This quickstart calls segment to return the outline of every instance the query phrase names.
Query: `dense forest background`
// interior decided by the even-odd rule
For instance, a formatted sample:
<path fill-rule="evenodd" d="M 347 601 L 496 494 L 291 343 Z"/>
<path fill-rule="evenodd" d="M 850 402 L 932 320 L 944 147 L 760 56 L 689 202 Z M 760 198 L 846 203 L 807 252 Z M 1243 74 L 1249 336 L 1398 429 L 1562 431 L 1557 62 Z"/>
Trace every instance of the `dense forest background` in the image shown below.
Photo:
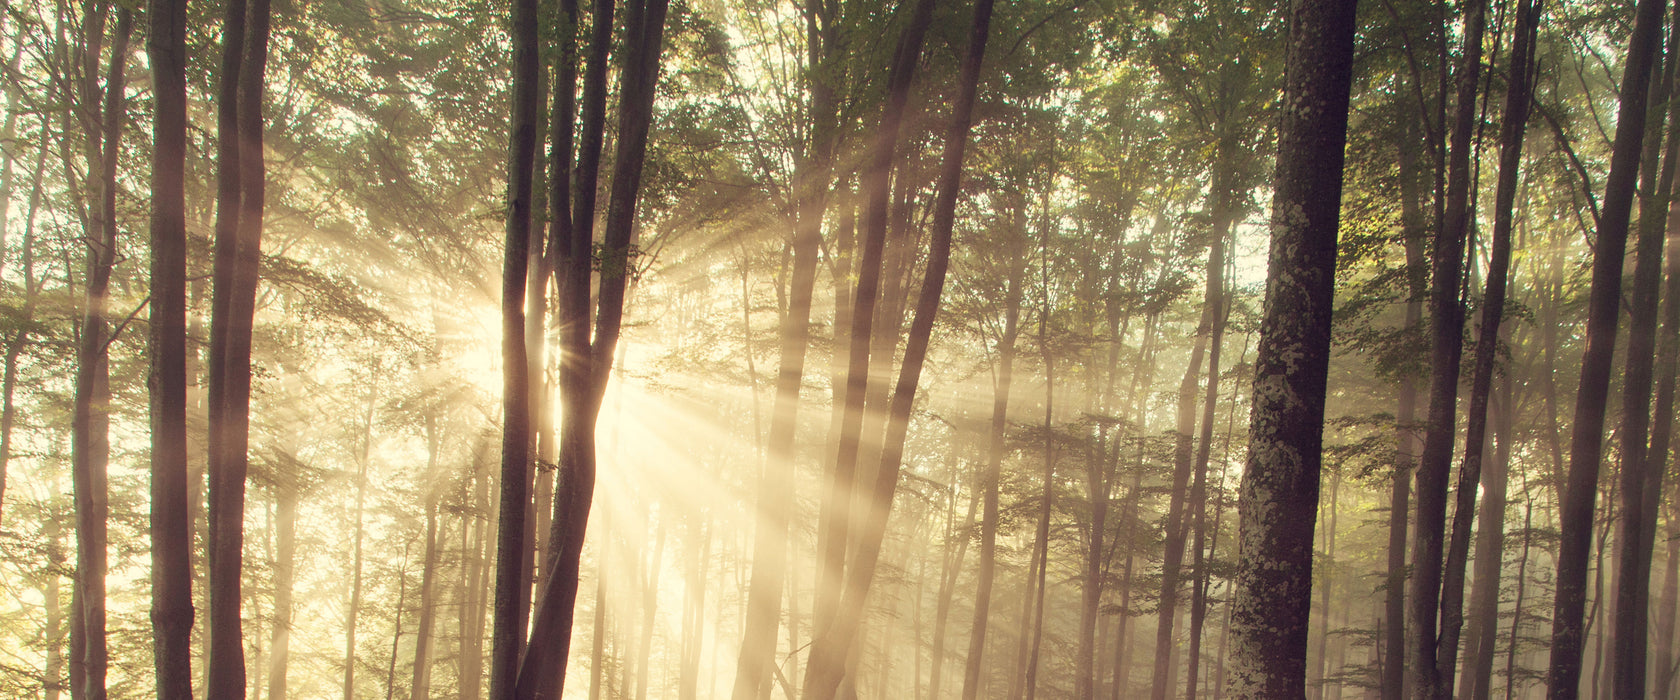
<path fill-rule="evenodd" d="M 1680 211 L 1669 213 L 1680 147 L 1680 11 L 1659 0 L 1367 0 L 1075 0 L 955 1 L 599 0 L 7 1 L 0 16 L 0 355 L 0 696 L 58 698 L 860 698 L 1633 698 L 1679 694 L 1680 494 L 1667 471 L 1680 330 Z"/>

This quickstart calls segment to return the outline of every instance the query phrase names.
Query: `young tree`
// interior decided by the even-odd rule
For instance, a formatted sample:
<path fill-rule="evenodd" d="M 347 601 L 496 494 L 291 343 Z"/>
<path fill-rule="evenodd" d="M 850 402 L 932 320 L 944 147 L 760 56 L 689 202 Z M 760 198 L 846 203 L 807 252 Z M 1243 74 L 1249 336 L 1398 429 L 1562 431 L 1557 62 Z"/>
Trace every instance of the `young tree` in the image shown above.
<path fill-rule="evenodd" d="M 1356 3 L 1351 0 L 1294 0 L 1289 9 L 1289 38 L 1274 198 L 1266 301 L 1256 362 L 1248 459 L 1240 494 L 1239 556 L 1232 613 L 1232 692 L 1245 697 L 1303 697 L 1312 564 L 1312 540 L 1318 500 L 1324 402 L 1327 377 L 1337 235 L 1352 66 Z"/>

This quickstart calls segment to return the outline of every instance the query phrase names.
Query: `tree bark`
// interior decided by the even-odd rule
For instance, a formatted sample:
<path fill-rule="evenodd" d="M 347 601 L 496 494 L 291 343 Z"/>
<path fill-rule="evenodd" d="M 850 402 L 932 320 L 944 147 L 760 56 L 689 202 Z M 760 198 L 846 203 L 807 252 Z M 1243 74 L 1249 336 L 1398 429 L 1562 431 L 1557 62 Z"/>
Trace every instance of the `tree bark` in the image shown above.
<path fill-rule="evenodd" d="M 1594 248 L 1585 347 L 1575 409 L 1567 484 L 1564 492 L 1560 528 L 1562 534 L 1557 565 L 1548 697 L 1554 700 L 1573 700 L 1578 693 L 1583 635 L 1582 623 L 1585 604 L 1585 588 L 1607 400 L 1621 293 L 1622 265 L 1646 119 L 1647 91 L 1661 31 L 1665 0 L 1640 0 L 1624 69 L 1616 133 Z"/>
<path fill-rule="evenodd" d="M 1305 693 L 1305 658 L 1310 601 L 1313 528 L 1318 500 L 1324 402 L 1328 367 L 1337 231 L 1355 28 L 1355 3 L 1348 0 L 1295 0 L 1289 10 L 1289 45 L 1271 229 L 1270 270 L 1255 371 L 1248 466 L 1243 475 L 1240 498 L 1239 557 L 1233 605 L 1233 693 L 1252 697 L 1302 697 Z"/>
<path fill-rule="evenodd" d="M 1668 104 L 1675 78 L 1675 53 L 1680 47 L 1680 33 L 1669 38 L 1668 64 L 1660 77 L 1654 73 L 1655 93 L 1650 103 L 1645 142 L 1647 172 L 1643 182 L 1630 309 L 1630 326 L 1622 391 L 1621 468 L 1622 514 L 1616 535 L 1620 543 L 1613 639 L 1613 691 L 1616 697 L 1640 697 L 1646 693 L 1651 559 L 1666 455 L 1646 448 L 1653 421 L 1673 414 L 1650 413 L 1661 287 L 1665 226 L 1680 148 L 1680 136 L 1670 126 L 1666 153 L 1661 157 L 1660 176 L 1654 172 L 1664 131 L 1665 115 L 1680 118 L 1680 106 Z"/>
<path fill-rule="evenodd" d="M 241 584 L 245 483 L 248 464 L 251 345 L 265 196 L 262 121 L 263 88 L 270 20 L 269 0 L 230 1 L 224 19 L 222 75 L 218 93 L 218 158 L 209 389 L 209 529 L 208 534 L 210 607 L 208 615 L 207 696 L 212 697 L 243 697 L 246 689 Z"/>
<path fill-rule="evenodd" d="M 1451 697 L 1452 673 L 1443 674 L 1437 660 L 1456 648 L 1462 593 L 1462 562 L 1458 562 L 1458 582 L 1442 571 L 1449 478 L 1456 434 L 1456 417 L 1464 316 L 1461 294 L 1465 240 L 1470 223 L 1471 160 L 1486 17 L 1486 0 L 1472 0 L 1465 10 L 1463 47 L 1456 73 L 1456 103 L 1448 159 L 1444 215 L 1437 228 L 1432 249 L 1429 312 L 1432 333 L 1428 422 L 1416 475 L 1416 525 L 1412 533 L 1412 571 L 1408 592 L 1412 652 L 1408 662 L 1415 696 L 1423 700 L 1444 700 Z M 1470 517 L 1468 509 L 1459 517 Z"/>
<path fill-rule="evenodd" d="M 528 515 L 532 482 L 530 433 L 530 385 L 525 310 L 535 179 L 535 156 L 539 141 L 539 17 L 537 0 L 515 0 L 511 5 L 512 86 L 501 303 L 503 373 L 501 467 L 489 696 L 493 700 L 513 699 L 521 657 L 525 648 L 532 571 L 528 563 Z"/>
<path fill-rule="evenodd" d="M 150 525 L 152 544 L 152 623 L 157 696 L 161 700 L 191 700 L 191 633 L 193 625 L 191 539 L 188 504 L 186 384 L 186 246 L 184 175 L 186 144 L 185 47 L 186 13 L 184 0 L 152 0 L 148 6 L 148 46 L 154 97 L 151 234 L 150 415 L 152 434 L 152 460 Z M 280 638 L 286 618 L 276 617 L 276 638 Z M 4 449 L 0 447 L 0 470 L 4 469 Z"/>
<path fill-rule="evenodd" d="M 563 314 L 560 353 L 576 360 L 561 367 L 562 415 L 559 474 L 551 536 L 554 562 L 532 618 L 529 647 L 519 663 L 517 685 L 495 698 L 530 700 L 561 695 L 578 590 L 582 552 L 595 481 L 595 428 L 621 330 L 626 292 L 636 255 L 633 233 L 660 63 L 668 0 L 633 2 L 625 19 L 626 35 L 619 105 L 619 126 L 610 196 L 603 226 L 595 336 L 590 344 L 586 327 L 592 234 L 579 224 L 586 210 L 593 217 L 593 201 L 584 201 L 584 182 L 594 182 L 582 172 L 590 166 L 580 154 L 572 237 L 565 253 L 565 287 L 556 302 Z M 593 126 L 595 62 L 585 85 L 585 150 L 597 136 Z"/>
<path fill-rule="evenodd" d="M 72 689 L 75 696 L 89 700 L 105 699 L 108 658 L 106 619 L 108 484 L 110 402 L 108 345 L 111 335 L 107 320 L 109 279 L 117 255 L 116 178 L 122 123 L 126 116 L 124 73 L 133 21 L 131 10 L 120 7 L 103 97 L 98 90 L 95 74 L 105 25 L 105 7 L 99 7 L 86 21 L 89 34 L 80 103 L 86 128 L 88 210 L 86 217 L 86 292 L 78 347 L 72 434 L 74 499 L 77 529 L 77 558 L 72 621 Z"/>
<path fill-rule="evenodd" d="M 1458 693 L 1459 700 L 1487 700 L 1491 693 L 1492 670 L 1496 647 L 1501 576 L 1503 568 L 1503 548 L 1506 499 L 1510 461 L 1514 404 L 1510 376 L 1503 378 L 1500 397 L 1491 409 L 1495 426 L 1495 443 L 1493 460 L 1488 471 L 1483 474 L 1483 496 L 1480 508 L 1484 520 L 1477 533 L 1477 554 L 1470 605 L 1470 616 L 1466 642 L 1465 682 Z"/>
<path fill-rule="evenodd" d="M 1207 269 L 1207 297 L 1204 303 L 1206 331 L 1209 336 L 1208 367 L 1199 439 L 1193 467 L 1193 481 L 1188 505 L 1192 531 L 1191 604 L 1186 674 L 1187 700 L 1197 700 L 1202 636 L 1207 607 L 1206 590 L 1208 575 L 1205 569 L 1207 481 L 1213 436 L 1213 425 L 1217 410 L 1221 351 L 1227 314 L 1225 296 L 1226 241 L 1233 214 L 1231 203 L 1231 184 L 1216 194 L 1213 209 L 1213 238 Z M 1221 144 L 1221 150 L 1229 153 L 1238 149 L 1235 143 Z M 1227 184 L 1234 175 L 1227 168 L 1223 178 Z"/>
<path fill-rule="evenodd" d="M 1440 687 L 1437 697 L 1450 697 L 1457 667 L 1459 634 L 1463 621 L 1464 580 L 1475 513 L 1478 482 L 1490 493 L 1481 468 L 1494 369 L 1499 343 L 1500 325 L 1505 305 L 1511 254 L 1511 240 L 1522 145 L 1531 97 L 1528 75 L 1532 66 L 1532 31 L 1537 31 L 1538 11 L 1527 2 L 1518 6 L 1504 118 L 1501 129 L 1501 147 L 1489 265 L 1477 341 L 1467 417 L 1465 452 L 1456 489 L 1456 501 L 1441 590 L 1440 611 L 1441 632 L 1434 675 Z M 1499 556 L 1495 537 L 1494 567 L 1490 575 L 1497 576 Z M 1502 500 L 1494 506 L 1503 509 Z"/>

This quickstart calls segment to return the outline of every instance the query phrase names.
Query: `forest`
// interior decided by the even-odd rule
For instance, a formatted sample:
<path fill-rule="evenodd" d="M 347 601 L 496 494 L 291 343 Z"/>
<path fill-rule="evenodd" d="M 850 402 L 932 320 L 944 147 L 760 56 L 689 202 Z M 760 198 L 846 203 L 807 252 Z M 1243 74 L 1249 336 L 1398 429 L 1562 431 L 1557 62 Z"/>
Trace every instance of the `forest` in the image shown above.
<path fill-rule="evenodd" d="M 1642 0 L 4 0 L 0 19 L 0 697 L 35 699 L 635 700 L 1622 699 L 1680 697 L 1680 479 L 1669 479 L 1680 344 L 1680 2 Z"/>

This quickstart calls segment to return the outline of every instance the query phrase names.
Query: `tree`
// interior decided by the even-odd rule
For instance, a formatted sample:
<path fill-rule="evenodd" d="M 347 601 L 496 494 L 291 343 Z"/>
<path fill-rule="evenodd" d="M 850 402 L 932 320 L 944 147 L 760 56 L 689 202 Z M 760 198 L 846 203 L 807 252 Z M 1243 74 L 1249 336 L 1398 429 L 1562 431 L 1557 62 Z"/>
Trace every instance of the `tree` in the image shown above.
<path fill-rule="evenodd" d="M 1355 2 L 1342 0 L 1298 0 L 1290 5 L 1287 67 L 1275 184 L 1266 307 L 1256 361 L 1248 462 L 1240 492 L 1239 558 L 1232 614 L 1233 692 L 1249 697 L 1300 697 L 1304 694 L 1313 526 L 1316 518 L 1338 220 L 1352 68 Z"/>
<path fill-rule="evenodd" d="M 151 409 L 152 431 L 152 508 L 151 512 L 153 624 L 158 697 L 162 700 L 191 700 L 191 637 L 193 614 L 191 595 L 191 537 L 188 506 L 186 335 L 186 236 L 184 180 L 186 145 L 185 44 L 186 22 L 185 1 L 155 0 L 148 5 L 148 47 L 154 83 L 152 194 Z"/>
<path fill-rule="evenodd" d="M 1592 281 L 1588 309 L 1586 337 L 1573 423 L 1567 481 L 1562 496 L 1560 526 L 1563 535 L 1559 546 L 1548 678 L 1548 697 L 1554 700 L 1571 700 L 1577 696 L 1581 670 L 1586 582 L 1605 415 L 1621 293 L 1621 274 L 1635 183 L 1638 171 L 1647 109 L 1647 93 L 1666 3 L 1661 0 L 1641 0 L 1637 7 L 1624 70 L 1610 173 L 1606 181 L 1593 252 Z"/>

